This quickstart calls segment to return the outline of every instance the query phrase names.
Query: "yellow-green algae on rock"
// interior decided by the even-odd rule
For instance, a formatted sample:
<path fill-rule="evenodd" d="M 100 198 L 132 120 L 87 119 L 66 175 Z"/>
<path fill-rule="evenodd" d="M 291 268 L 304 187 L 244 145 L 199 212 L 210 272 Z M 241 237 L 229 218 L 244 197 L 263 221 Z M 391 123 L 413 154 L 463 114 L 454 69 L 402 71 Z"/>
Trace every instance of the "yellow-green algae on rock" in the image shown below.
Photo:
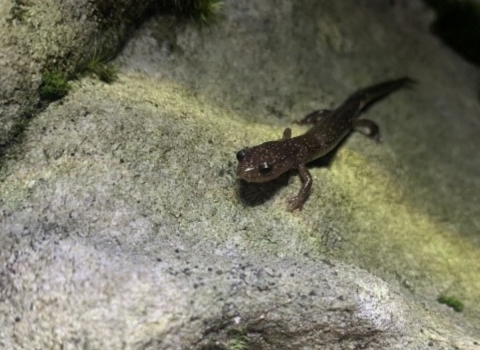
<path fill-rule="evenodd" d="M 349 261 L 357 263 L 371 271 L 375 271 L 381 275 L 401 276 L 399 282 L 407 284 L 417 292 L 441 293 L 451 291 L 467 302 L 467 311 L 473 318 L 478 318 L 478 300 L 480 300 L 480 250 L 473 242 L 464 238 L 454 227 L 438 221 L 424 212 L 423 208 L 410 201 L 408 194 L 411 189 L 399 182 L 374 159 L 369 159 L 356 150 L 345 149 L 336 160 L 327 176 L 329 181 L 345 196 L 346 208 L 350 211 L 351 227 L 357 227 L 352 234 L 348 236 L 347 251 L 338 254 Z"/>

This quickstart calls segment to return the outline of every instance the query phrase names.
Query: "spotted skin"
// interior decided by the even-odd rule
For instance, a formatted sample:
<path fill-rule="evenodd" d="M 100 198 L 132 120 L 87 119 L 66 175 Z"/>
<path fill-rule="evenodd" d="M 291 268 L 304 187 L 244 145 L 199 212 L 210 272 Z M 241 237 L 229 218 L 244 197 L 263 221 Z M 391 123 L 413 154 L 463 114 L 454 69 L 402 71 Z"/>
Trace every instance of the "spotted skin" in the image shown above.
<path fill-rule="evenodd" d="M 241 149 L 237 154 L 238 163 L 236 173 L 238 177 L 248 182 L 260 183 L 270 181 L 277 178 L 282 174 L 292 169 L 297 169 L 303 185 L 297 195 L 288 198 L 288 211 L 300 210 L 311 192 L 312 178 L 305 164 L 324 156 L 331 151 L 354 129 L 377 141 L 380 140 L 379 127 L 373 121 L 365 119 L 358 119 L 361 113 L 373 103 L 385 97 L 394 91 L 415 82 L 409 78 L 405 77 L 389 81 L 359 90 L 350 96 L 344 103 L 334 110 L 319 110 L 311 113 L 297 123 L 315 125 L 304 134 L 291 138 L 291 128 L 285 129 L 282 139 L 263 143 L 254 147 Z"/>

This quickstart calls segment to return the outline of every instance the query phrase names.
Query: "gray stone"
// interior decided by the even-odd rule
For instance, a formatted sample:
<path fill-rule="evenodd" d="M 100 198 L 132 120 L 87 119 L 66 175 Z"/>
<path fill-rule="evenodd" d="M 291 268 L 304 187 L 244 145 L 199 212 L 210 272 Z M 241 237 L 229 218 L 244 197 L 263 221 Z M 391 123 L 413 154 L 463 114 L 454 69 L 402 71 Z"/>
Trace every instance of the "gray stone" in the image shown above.
<path fill-rule="evenodd" d="M 219 24 L 202 28 L 167 16 L 150 18 L 132 37 L 114 63 L 120 68 L 119 80 L 109 85 L 88 77 L 74 83 L 70 94 L 31 119 L 17 144 L 11 145 L 3 158 L 0 180 L 0 347 L 7 349 L 359 349 L 480 349 L 480 335 L 479 166 L 479 147 L 475 69 L 453 54 L 428 33 L 429 10 L 414 2 L 354 1 L 307 1 L 300 3 L 269 0 L 253 2 L 227 0 Z M 328 168 L 312 167 L 313 191 L 302 212 L 286 213 L 285 198 L 298 190 L 299 178 L 294 174 L 260 186 L 248 186 L 234 179 L 236 150 L 280 137 L 283 129 L 314 109 L 334 107 L 359 87 L 405 75 L 420 81 L 413 89 L 400 91 L 368 110 L 368 117 L 380 123 L 384 142 L 378 145 L 354 133 L 339 150 Z M 454 295 L 466 305 L 461 314 L 435 301 L 441 294 Z M 89 16 L 82 6 L 71 5 L 70 17 Z M 1 81 L 14 87 L 19 76 L 15 69 Z M 45 43 L 44 59 L 56 48 Z M 16 64 L 4 53 L 5 68 Z M 306 129 L 293 125 L 294 136 Z M 31 40 L 19 35 L 19 42 Z"/>

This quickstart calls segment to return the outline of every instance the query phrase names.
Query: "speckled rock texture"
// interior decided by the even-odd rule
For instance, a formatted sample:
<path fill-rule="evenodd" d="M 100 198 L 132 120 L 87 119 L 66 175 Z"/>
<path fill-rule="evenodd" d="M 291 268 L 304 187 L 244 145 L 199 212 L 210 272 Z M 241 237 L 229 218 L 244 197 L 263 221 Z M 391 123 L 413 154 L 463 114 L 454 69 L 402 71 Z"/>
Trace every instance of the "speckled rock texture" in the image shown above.
<path fill-rule="evenodd" d="M 88 77 L 75 82 L 69 95 L 32 117 L 17 142 L 9 144 L 0 163 L 0 349 L 166 349 L 170 350 L 411 349 L 480 349 L 480 192 L 478 71 L 451 52 L 427 31 L 431 14 L 421 3 L 402 1 L 263 1 L 227 0 L 217 25 L 202 28 L 169 16 L 151 17 L 135 31 L 114 63 L 120 69 L 119 80 L 109 85 Z M 294 172 L 268 184 L 248 185 L 235 179 L 236 150 L 280 137 L 285 127 L 292 127 L 294 136 L 307 130 L 292 123 L 315 109 L 335 107 L 356 89 L 405 74 L 419 81 L 415 87 L 399 91 L 368 110 L 367 115 L 382 127 L 382 145 L 354 133 L 340 148 L 328 166 L 312 165 L 313 191 L 302 212 L 287 213 L 285 199 L 298 191 L 300 181 Z M 14 68 L 0 80 L 34 102 L 36 92 L 15 84 L 20 74 Z M 70 3 L 71 10 L 59 12 L 59 23 L 75 16 L 97 23 L 81 5 Z M 440 295 L 453 295 L 465 304 L 461 314 L 436 301 Z M 48 41 L 37 61 L 46 66 L 58 48 Z M 36 52 L 32 37 L 19 33 L 17 41 Z M 16 58 L 2 53 L 3 67 L 14 67 Z M 69 36 L 61 44 L 73 45 Z"/>
<path fill-rule="evenodd" d="M 38 90 L 42 82 L 42 73 L 46 71 L 59 70 L 67 74 L 73 73 L 78 65 L 99 52 L 108 55 L 115 51 L 128 36 L 136 22 L 141 18 L 152 1 L 120 0 L 121 1 L 103 0 L 92 1 L 86 0 L 67 1 L 59 0 L 2 0 L 0 6 L 0 150 L 11 142 L 32 116 L 43 108 Z"/>

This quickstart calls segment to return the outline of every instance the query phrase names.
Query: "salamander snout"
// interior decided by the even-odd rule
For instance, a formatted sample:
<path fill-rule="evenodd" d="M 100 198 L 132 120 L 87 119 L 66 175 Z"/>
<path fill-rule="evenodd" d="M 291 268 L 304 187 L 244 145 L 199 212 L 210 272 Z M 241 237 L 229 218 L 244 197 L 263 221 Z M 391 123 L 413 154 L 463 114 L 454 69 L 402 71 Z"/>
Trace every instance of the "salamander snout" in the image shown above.
<path fill-rule="evenodd" d="M 238 152 L 237 151 L 236 157 L 239 162 L 242 162 L 244 160 L 246 153 L 246 149 L 243 149 Z"/>

